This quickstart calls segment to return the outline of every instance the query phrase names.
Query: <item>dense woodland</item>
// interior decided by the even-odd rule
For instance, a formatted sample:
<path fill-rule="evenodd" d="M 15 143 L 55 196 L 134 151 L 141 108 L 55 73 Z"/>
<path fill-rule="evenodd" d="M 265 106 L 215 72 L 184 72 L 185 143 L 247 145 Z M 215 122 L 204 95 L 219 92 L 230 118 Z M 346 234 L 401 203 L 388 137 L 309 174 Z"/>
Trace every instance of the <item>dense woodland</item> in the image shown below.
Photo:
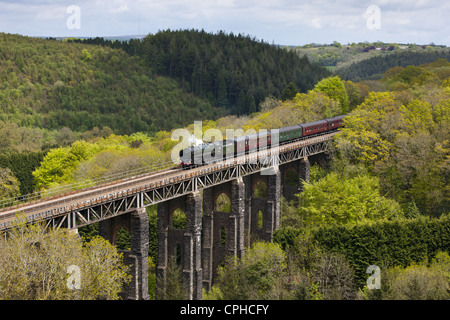
<path fill-rule="evenodd" d="M 16 35 L 0 34 L 0 77 L 1 81 L 0 102 L 0 121 L 7 123 L 11 122 L 20 126 L 34 129 L 58 130 L 64 127 L 80 133 L 97 128 L 109 127 L 114 133 L 127 134 L 139 132 L 155 133 L 160 130 L 173 128 L 189 124 L 196 119 L 215 118 L 221 112 L 206 101 L 197 98 L 180 88 L 175 80 L 152 73 L 150 69 L 141 63 L 140 59 L 126 54 L 123 50 L 100 46 L 24 37 Z M 39 134 L 34 139 L 39 140 Z"/>
<path fill-rule="evenodd" d="M 184 46 L 192 36 L 195 44 L 194 54 L 212 54 L 216 49 L 218 65 L 252 59 L 236 57 L 239 44 L 255 57 L 262 75 L 273 68 L 271 54 L 282 51 L 246 37 L 220 34 L 214 36 L 192 31 L 168 31 L 126 44 L 95 39 L 88 40 L 97 44 L 31 39 L 3 34 L 3 41 L 8 41 L 23 58 L 30 49 L 46 47 L 50 59 L 32 55 L 44 65 L 35 69 L 36 78 L 28 71 L 19 71 L 11 47 L 0 49 L 10 58 L 1 60 L 2 120 L 0 124 L 0 190 L 2 199 L 16 197 L 26 192 L 39 191 L 44 195 L 57 187 L 75 188 L 94 184 L 101 179 L 132 170 L 147 170 L 173 165 L 170 160 L 172 148 L 179 142 L 172 139 L 172 124 L 159 122 L 172 111 L 185 120 L 187 113 L 176 108 L 192 108 L 202 116 L 204 131 L 214 127 L 225 133 L 226 129 L 271 129 L 348 113 L 346 125 L 334 142 L 328 167 L 311 167 L 311 178 L 294 202 L 282 201 L 282 227 L 276 232 L 273 243 L 254 242 L 243 258 L 225 261 L 219 270 L 217 281 L 210 292 L 203 292 L 206 299 L 448 299 L 450 290 L 449 160 L 450 156 L 450 62 L 446 59 L 433 59 L 423 64 L 420 56 L 409 54 L 410 64 L 400 67 L 403 56 L 395 53 L 384 59 L 400 58 L 377 80 L 352 81 L 321 71 L 303 87 L 292 77 L 292 69 L 284 70 L 278 79 L 275 73 L 249 85 L 259 83 L 263 89 L 267 79 L 280 85 L 281 91 L 266 91 L 253 111 L 234 114 L 233 98 L 221 106 L 212 87 L 195 87 L 192 76 L 184 68 L 173 48 L 161 53 L 159 62 L 151 61 L 149 51 L 166 48 L 161 43 Z M 166 106 L 160 114 L 128 110 L 133 116 L 124 117 L 118 110 L 126 101 L 115 101 L 110 113 L 106 104 L 98 115 L 98 123 L 73 127 L 56 121 L 52 126 L 46 127 L 56 110 L 71 101 L 80 107 L 81 101 L 94 111 L 96 96 L 113 95 L 111 86 L 116 90 L 131 90 L 127 99 L 149 98 Z M 157 246 L 156 207 L 148 208 L 150 239 L 149 247 L 150 295 L 154 295 Z M 184 294 L 179 265 L 175 261 L 169 273 L 167 299 L 183 299 Z M 366 269 L 370 265 L 380 266 L 382 274 L 381 290 L 368 289 Z M 146 130 L 131 126 L 132 122 L 167 124 L 167 128 Z M 65 63 L 69 55 L 73 69 L 65 70 L 63 62 L 54 69 L 45 65 L 58 57 Z M 186 224 L 185 214 L 177 212 L 172 219 L 174 228 L 183 229 Z M 86 242 L 95 238 L 97 230 L 95 225 L 79 231 Z M 119 234 L 118 248 L 129 248 L 129 237 L 123 229 Z M 107 75 L 120 69 L 122 82 L 106 82 Z M 226 98 L 232 97 L 228 80 L 232 69 L 225 68 Z M 130 121 L 129 131 L 120 131 L 114 121 Z M 128 66 L 116 61 L 117 69 L 109 67 L 113 56 L 125 60 Z M 180 125 L 192 131 L 194 122 L 180 120 Z M 42 70 L 48 70 L 46 85 L 41 84 Z M 221 199 L 219 205 L 229 209 L 229 199 Z M 165 94 L 174 96 L 178 104 L 171 105 Z M 112 119 L 108 126 L 100 125 L 108 114 Z M 224 43 L 237 47 L 227 53 Z M 86 78 L 78 78 L 80 69 L 87 73 Z M 23 88 L 25 81 L 31 83 L 29 91 Z M 79 96 L 68 94 L 74 87 Z M 205 114 L 195 102 L 205 106 Z M 193 105 L 180 103 L 185 98 Z M 155 122 L 146 122 L 146 114 Z M 203 72 L 212 71 L 205 65 Z M 145 92 L 133 95 L 134 90 Z M 247 72 L 257 78 L 258 73 Z M 289 53 L 284 59 L 293 59 Z M 386 66 L 392 62 L 383 60 Z"/>
<path fill-rule="evenodd" d="M 288 84 L 293 83 L 299 92 L 303 92 L 312 89 L 316 82 L 331 74 L 325 69 L 311 64 L 306 57 L 301 57 L 294 53 L 244 35 L 221 32 L 214 34 L 196 30 L 181 30 L 175 31 L 167 30 L 145 37 L 142 42 L 137 40 L 129 42 L 108 41 L 98 38 L 81 40 L 77 42 L 99 44 L 115 48 L 119 47 L 130 54 L 141 57 L 154 73 L 177 79 L 186 91 L 207 100 L 215 106 L 224 107 L 233 114 L 241 115 L 256 112 L 259 105 L 267 96 L 271 95 L 279 98 Z"/>
<path fill-rule="evenodd" d="M 439 59 L 445 59 L 450 60 L 450 51 L 448 48 L 440 50 L 425 51 L 427 50 L 415 51 L 396 52 L 383 56 L 377 55 L 365 60 L 352 64 L 345 68 L 336 71 L 336 73 L 340 75 L 342 79 L 355 81 L 356 82 L 363 80 L 375 79 L 379 79 L 390 69 L 396 67 L 406 67 L 412 65 L 420 65 L 433 62 Z"/>
<path fill-rule="evenodd" d="M 250 114 L 256 111 L 257 106 L 269 95 L 280 97 L 284 88 L 292 81 L 301 93 L 313 88 L 317 81 L 329 74 L 325 69 L 311 65 L 308 60 L 293 53 L 250 38 L 239 35 L 220 33 L 216 35 L 212 35 L 205 32 L 189 31 L 181 31 L 173 32 L 167 31 L 146 37 L 143 44 L 146 57 L 149 64 L 155 72 L 179 79 L 188 90 L 196 95 L 210 100 L 214 98 L 215 105 L 224 106 L 232 110 L 232 114 Z"/>

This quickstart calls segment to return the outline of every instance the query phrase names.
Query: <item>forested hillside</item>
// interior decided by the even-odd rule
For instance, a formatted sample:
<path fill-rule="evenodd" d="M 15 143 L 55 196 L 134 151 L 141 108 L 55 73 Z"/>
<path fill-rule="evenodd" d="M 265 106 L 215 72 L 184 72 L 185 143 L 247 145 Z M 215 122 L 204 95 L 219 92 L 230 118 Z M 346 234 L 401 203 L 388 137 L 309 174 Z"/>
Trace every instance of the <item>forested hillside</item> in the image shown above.
<path fill-rule="evenodd" d="M 31 38 L 16 35 L 0 34 L 0 121 L 36 128 L 55 129 L 67 127 L 76 132 L 84 132 L 95 128 L 109 127 L 116 133 L 124 134 L 141 131 L 151 133 L 161 130 L 183 126 L 197 119 L 211 119 L 222 113 L 208 102 L 195 97 L 179 87 L 176 81 L 155 74 L 147 67 L 143 66 L 138 58 L 130 56 L 122 50 L 101 46 Z"/>
<path fill-rule="evenodd" d="M 372 79 L 381 79 L 385 73 L 391 68 L 398 67 L 406 67 L 412 65 L 418 66 L 419 65 L 433 62 L 440 58 L 450 60 L 450 49 L 441 49 L 443 50 L 421 51 L 413 52 L 415 51 L 396 52 L 386 55 L 378 55 L 352 64 L 344 68 L 337 70 L 336 73 L 342 78 L 346 80 L 358 81 Z"/>
<path fill-rule="evenodd" d="M 312 89 L 319 80 L 331 74 L 326 69 L 311 64 L 306 57 L 300 57 L 293 52 L 257 40 L 248 36 L 229 34 L 222 32 L 214 34 L 196 30 L 181 30 L 177 31 L 165 30 L 144 38 L 143 42 L 136 40 L 128 42 L 114 42 L 98 38 L 93 39 L 79 40 L 79 42 L 100 44 L 116 48 L 120 47 L 130 54 L 140 56 L 154 73 L 177 79 L 183 88 L 199 97 L 206 99 L 215 106 L 224 107 L 233 114 L 241 115 L 256 112 L 259 105 L 267 96 L 271 95 L 277 98 L 281 98 L 284 89 L 292 82 L 295 86 L 297 91 L 302 92 Z"/>
<path fill-rule="evenodd" d="M 260 102 L 268 95 L 281 96 L 286 86 L 291 82 L 291 94 L 311 88 L 322 77 L 328 74 L 323 68 L 313 66 L 305 59 L 247 37 L 194 31 L 165 32 L 147 36 L 144 40 L 112 41 L 101 38 L 83 40 L 77 39 L 62 40 L 33 38 L 0 33 L 0 150 L 2 154 L 1 164 L 3 181 L 10 181 L 14 187 L 8 187 L 0 197 L 5 198 L 15 195 L 33 192 L 35 184 L 31 174 L 40 163 L 29 159 L 41 159 L 49 149 L 66 146 L 80 139 L 88 140 L 106 137 L 112 133 L 124 135 L 140 132 L 153 136 L 158 132 L 186 126 L 197 120 L 216 119 L 231 112 L 242 115 L 256 112 Z"/>
<path fill-rule="evenodd" d="M 237 114 L 245 114 L 254 112 L 261 101 L 269 95 L 280 97 L 283 90 L 290 82 L 294 83 L 300 92 L 305 92 L 313 87 L 317 81 L 329 74 L 325 69 L 311 65 L 306 58 L 300 58 L 294 54 L 262 42 L 258 42 L 247 36 L 219 33 L 215 35 L 191 30 L 193 31 L 167 31 L 147 36 L 144 40 L 144 55 L 155 72 L 179 79 L 188 90 L 201 97 L 206 98 L 218 105 L 230 108 Z"/>
<path fill-rule="evenodd" d="M 67 127 L 76 132 L 84 132 L 95 128 L 110 127 L 115 133 L 128 134 L 135 132 L 153 133 L 186 125 L 196 119 L 213 119 L 228 113 L 243 115 L 256 112 L 260 102 L 269 95 L 279 98 L 289 83 L 294 83 L 296 91 L 305 92 L 313 87 L 316 82 L 329 74 L 325 69 L 310 64 L 308 60 L 282 49 L 239 35 L 190 31 L 165 31 L 145 37 L 144 41 L 136 40 L 122 42 L 99 39 L 58 41 L 53 39 L 38 39 L 0 33 L 0 77 L 2 81 L 0 97 L 0 120 L 34 128 L 55 129 Z"/>

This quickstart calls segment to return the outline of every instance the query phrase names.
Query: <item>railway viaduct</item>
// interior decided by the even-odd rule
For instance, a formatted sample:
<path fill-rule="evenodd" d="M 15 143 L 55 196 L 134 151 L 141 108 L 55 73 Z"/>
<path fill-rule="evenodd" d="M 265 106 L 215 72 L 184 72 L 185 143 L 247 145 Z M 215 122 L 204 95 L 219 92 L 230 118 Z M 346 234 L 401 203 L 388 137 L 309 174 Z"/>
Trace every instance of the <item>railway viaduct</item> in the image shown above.
<path fill-rule="evenodd" d="M 242 156 L 229 161 L 192 168 L 164 170 L 132 177 L 71 193 L 25 203 L 0 210 L 0 230 L 6 230 L 11 227 L 17 213 L 21 213 L 30 224 L 41 220 L 49 227 L 76 229 L 94 223 L 99 223 L 99 234 L 114 244 L 118 230 L 125 227 L 131 235 L 131 250 L 124 251 L 124 261 L 131 266 L 132 281 L 124 291 L 124 299 L 148 299 L 148 248 L 149 238 L 148 217 L 145 207 L 157 204 L 158 252 L 156 275 L 162 289 L 165 285 L 165 281 L 170 259 L 174 258 L 181 267 L 188 298 L 192 300 L 202 299 L 202 287 L 209 291 L 214 281 L 217 266 L 230 255 L 239 257 L 245 254 L 245 248 L 256 239 L 271 241 L 275 230 L 281 226 L 280 201 L 282 197 L 290 199 L 302 189 L 302 181 L 309 181 L 310 160 L 327 152 L 335 132 L 303 140 L 294 141 L 284 145 Z M 186 216 L 186 227 L 182 230 L 173 228 L 172 219 L 175 210 L 182 210 Z M 217 205 L 219 196 L 229 198 L 230 208 L 225 210 Z M 161 298 L 161 292 L 156 292 L 156 297 Z M 256 194 L 255 189 L 264 190 Z"/>

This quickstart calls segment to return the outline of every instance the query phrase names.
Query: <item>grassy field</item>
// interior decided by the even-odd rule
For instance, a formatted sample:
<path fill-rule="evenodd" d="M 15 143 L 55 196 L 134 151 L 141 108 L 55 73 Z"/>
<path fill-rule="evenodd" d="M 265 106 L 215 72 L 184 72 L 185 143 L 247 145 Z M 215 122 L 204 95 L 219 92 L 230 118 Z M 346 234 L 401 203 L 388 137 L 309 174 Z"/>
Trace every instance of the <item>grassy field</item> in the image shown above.
<path fill-rule="evenodd" d="M 327 67 L 331 71 L 336 71 L 347 67 L 354 63 L 379 55 L 387 55 L 394 52 L 405 51 L 410 51 L 419 52 L 427 50 L 429 51 L 442 50 L 444 46 L 408 44 L 386 43 L 381 42 L 373 43 L 353 43 L 345 45 L 341 45 L 340 43 L 334 42 L 335 43 L 322 45 L 318 44 L 309 44 L 302 46 L 294 46 L 286 47 L 290 50 L 294 50 L 301 56 L 306 55 L 310 61 L 318 65 Z"/>

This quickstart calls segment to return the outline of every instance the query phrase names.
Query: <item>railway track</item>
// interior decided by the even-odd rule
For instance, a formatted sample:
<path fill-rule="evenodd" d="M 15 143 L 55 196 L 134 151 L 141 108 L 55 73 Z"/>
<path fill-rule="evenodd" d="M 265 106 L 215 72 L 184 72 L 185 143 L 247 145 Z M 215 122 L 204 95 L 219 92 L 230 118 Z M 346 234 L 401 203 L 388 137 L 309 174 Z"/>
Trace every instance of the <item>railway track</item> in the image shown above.
<path fill-rule="evenodd" d="M 189 177 L 197 176 L 203 172 L 216 168 L 221 167 L 230 162 L 230 159 L 226 161 L 202 166 L 181 168 L 173 167 L 149 173 L 122 179 L 117 181 L 72 192 L 64 194 L 20 204 L 10 207 L 0 209 L 0 230 L 5 228 L 4 226 L 16 218 L 16 214 L 27 216 L 31 216 L 35 213 L 52 212 L 52 217 L 65 214 L 68 211 L 94 203 L 97 201 L 107 201 L 129 190 L 141 190 L 149 187 L 149 185 L 157 186 L 170 181 L 177 180 Z M 273 152 L 272 148 L 264 151 L 257 151 L 247 155 L 243 155 L 232 159 L 231 164 L 241 163 L 252 160 L 262 158 Z M 277 149 L 281 151 L 297 148 L 312 142 L 318 136 L 305 139 L 300 139 L 278 146 Z M 330 138 L 337 132 L 323 134 L 318 137 Z"/>
<path fill-rule="evenodd" d="M 15 218 L 17 214 L 25 214 L 36 211 L 51 210 L 57 207 L 66 206 L 68 207 L 76 205 L 83 202 L 83 200 L 89 200 L 98 197 L 104 197 L 105 195 L 113 193 L 118 190 L 121 190 L 132 184 L 137 185 L 141 182 L 159 178 L 162 179 L 172 172 L 178 172 L 183 170 L 173 167 L 146 174 L 122 179 L 121 180 L 84 189 L 47 198 L 39 199 L 31 202 L 23 203 L 10 207 L 0 209 L 0 221 L 4 222 Z"/>

